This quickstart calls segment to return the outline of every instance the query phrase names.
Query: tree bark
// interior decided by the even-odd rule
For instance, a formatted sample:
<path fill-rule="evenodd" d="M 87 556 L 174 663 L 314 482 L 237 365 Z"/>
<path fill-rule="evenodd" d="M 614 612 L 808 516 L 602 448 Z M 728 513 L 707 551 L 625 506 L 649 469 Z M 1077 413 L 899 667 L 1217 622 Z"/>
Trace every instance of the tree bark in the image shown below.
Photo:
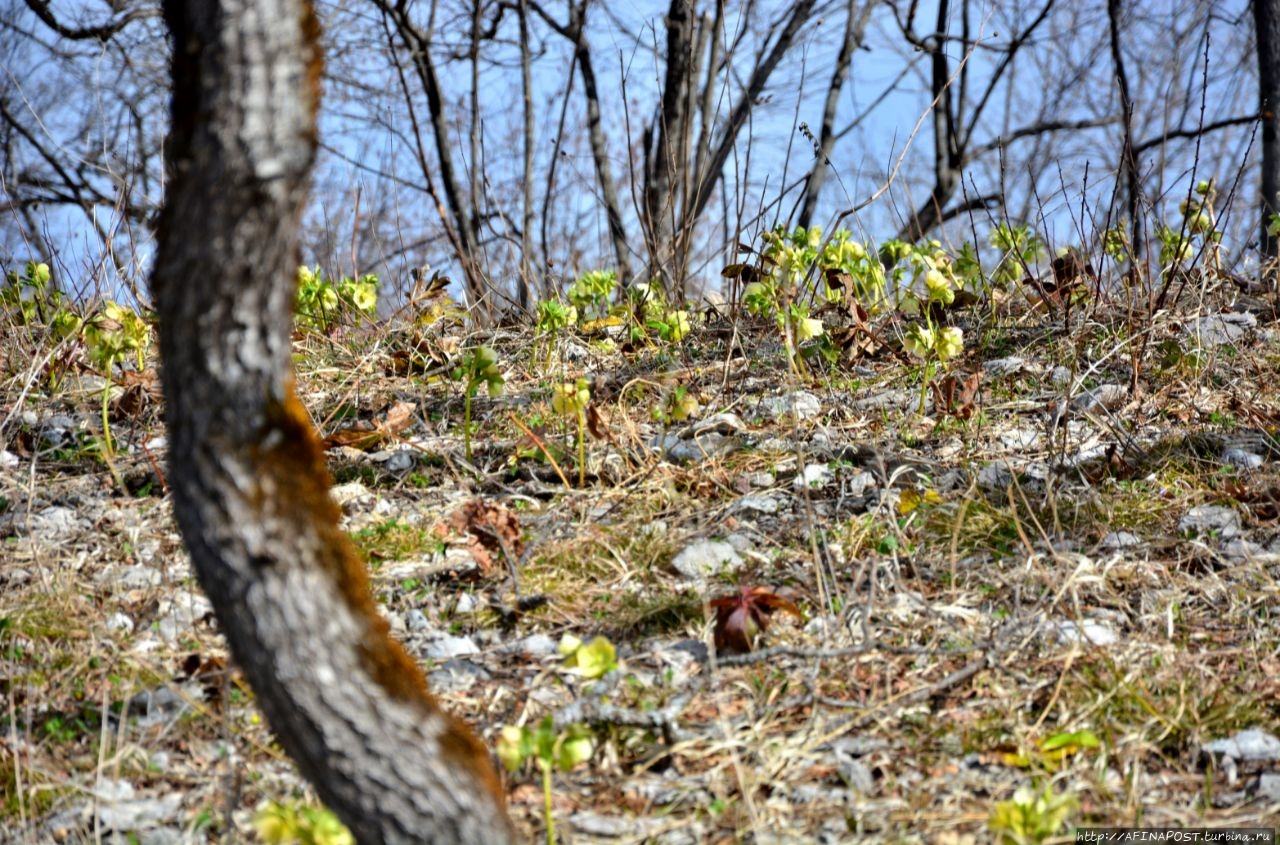
<path fill-rule="evenodd" d="M 587 128 L 593 163 L 600 190 L 600 200 L 604 207 L 610 239 L 613 247 L 620 285 L 625 288 L 630 286 L 633 274 L 630 262 L 630 252 L 618 194 L 608 153 L 608 145 L 603 126 L 598 83 L 593 64 L 592 54 L 585 33 L 585 22 L 589 0 L 575 0 L 570 4 L 568 24 L 561 24 L 536 2 L 530 4 L 531 9 L 539 15 L 546 24 L 573 44 L 576 62 L 583 85 Z"/>
<path fill-rule="evenodd" d="M 844 83 L 848 78 L 854 52 L 863 43 L 871 12 L 876 4 L 876 0 L 865 0 L 859 9 L 859 0 L 848 0 L 845 25 L 841 46 L 835 62 L 823 107 L 821 129 L 815 143 L 815 160 L 806 184 L 803 204 L 797 220 L 799 226 L 807 229 L 812 222 L 828 170 L 832 166 L 829 157 L 836 141 L 835 120 Z"/>
<path fill-rule="evenodd" d="M 686 175 L 687 161 L 680 156 L 684 138 L 689 137 L 689 92 L 694 83 L 692 79 L 695 12 L 693 0 L 672 0 L 666 16 L 667 37 L 666 66 L 662 92 L 662 107 L 655 126 L 650 126 L 645 133 L 645 170 L 643 227 L 650 257 L 649 277 L 661 278 L 674 299 L 681 299 L 684 273 L 681 251 L 677 246 L 678 184 Z"/>
<path fill-rule="evenodd" d="M 1277 112 L 1280 108 L 1280 0 L 1252 0 L 1256 32 L 1259 75 L 1259 111 L 1262 127 L 1261 162 L 1261 212 L 1260 239 L 1262 254 L 1269 258 L 1276 258 L 1278 254 L 1277 238 L 1267 230 L 1271 216 L 1280 212 L 1280 131 L 1278 131 Z"/>
<path fill-rule="evenodd" d="M 462 723 L 439 709 L 416 662 L 393 640 L 372 599 L 364 567 L 338 524 L 339 510 L 330 497 L 323 453 L 293 388 L 291 338 L 299 233 L 316 143 L 315 121 L 320 83 L 319 26 L 305 0 L 166 0 L 163 9 L 173 37 L 172 127 L 167 159 L 170 176 L 152 283 L 159 311 L 174 510 L 195 567 L 229 644 L 282 746 L 360 843 L 498 843 L 514 841 L 499 782 L 484 747 Z"/>

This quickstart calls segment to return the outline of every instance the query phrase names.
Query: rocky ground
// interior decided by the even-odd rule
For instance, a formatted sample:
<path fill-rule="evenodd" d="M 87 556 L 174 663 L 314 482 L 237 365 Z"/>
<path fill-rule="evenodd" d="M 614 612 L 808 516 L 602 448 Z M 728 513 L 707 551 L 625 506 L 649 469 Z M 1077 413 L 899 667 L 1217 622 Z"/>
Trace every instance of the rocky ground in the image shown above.
<path fill-rule="evenodd" d="M 505 725 L 590 741 L 588 759 L 553 775 L 549 811 L 562 842 L 587 843 L 1042 841 L 1084 825 L 1275 826 L 1280 818 L 1280 441 L 1280 337 L 1269 302 L 1239 303 L 1228 284 L 1147 318 L 1099 303 L 1067 316 L 1047 309 L 955 315 L 971 342 L 946 379 L 922 393 L 920 366 L 890 344 L 863 343 L 855 353 L 796 372 L 771 325 L 709 312 L 679 344 L 617 344 L 605 329 L 550 338 L 513 330 L 465 335 L 459 326 L 311 334 L 299 339 L 302 394 L 329 443 L 335 491 L 395 631 L 423 661 L 443 699 L 494 743 Z M 111 386 L 113 454 L 101 448 L 100 374 L 10 328 L 0 416 L 0 724 L 0 841 L 15 842 L 257 842 L 263 803 L 314 804 L 227 661 L 206 601 L 193 581 L 165 496 L 165 437 L 152 360 Z M 463 384 L 446 378 L 453 362 L 480 341 L 497 351 L 503 391 L 474 398 L 468 458 Z M 529 760 L 507 777 L 512 812 L 533 841 L 546 829 L 542 775 Z M 602 675 L 570 665 L 563 637 L 608 638 L 618 666 Z M 581 427 L 554 407 L 555 385 L 584 376 L 590 396 Z M 736 624 L 751 615 L 773 623 L 754 636 Z"/>

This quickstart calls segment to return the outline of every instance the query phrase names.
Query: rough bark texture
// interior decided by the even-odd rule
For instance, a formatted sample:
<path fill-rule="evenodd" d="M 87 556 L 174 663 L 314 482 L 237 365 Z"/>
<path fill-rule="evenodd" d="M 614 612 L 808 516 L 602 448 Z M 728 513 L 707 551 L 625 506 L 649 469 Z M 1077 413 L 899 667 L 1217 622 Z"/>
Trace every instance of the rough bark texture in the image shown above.
<path fill-rule="evenodd" d="M 678 183 L 687 178 L 687 159 L 680 155 L 690 131 L 689 91 L 695 82 L 691 77 L 696 63 L 693 54 L 695 27 L 694 0 L 671 0 L 666 17 L 667 36 L 666 67 L 662 95 L 662 107 L 655 126 L 647 127 L 645 134 L 645 169 L 643 225 L 650 255 L 649 277 L 663 279 L 668 292 L 678 301 L 683 295 L 684 272 L 682 251 L 676 247 L 678 237 L 677 220 L 680 210 Z"/>
<path fill-rule="evenodd" d="M 389 633 L 372 600 L 363 566 L 338 525 L 322 451 L 292 387 L 290 346 L 299 228 L 314 151 L 320 68 L 317 22 L 304 0 L 167 0 L 163 6 L 174 44 L 169 193 L 161 221 L 153 286 L 158 308 L 170 439 L 170 481 L 175 511 L 201 583 L 210 597 L 225 635 L 280 743 L 360 842 L 500 843 L 514 841 L 498 781 L 485 748 L 461 722 L 442 712 L 427 692 L 421 669 Z"/>
<path fill-rule="evenodd" d="M 1253 4 L 1256 29 L 1260 96 L 1260 110 L 1262 129 L 1261 158 L 1262 201 L 1260 238 L 1264 255 L 1273 258 L 1279 254 L 1276 237 L 1267 230 L 1271 215 L 1280 212 L 1280 131 L 1278 131 L 1280 107 L 1280 0 L 1254 0 Z"/>

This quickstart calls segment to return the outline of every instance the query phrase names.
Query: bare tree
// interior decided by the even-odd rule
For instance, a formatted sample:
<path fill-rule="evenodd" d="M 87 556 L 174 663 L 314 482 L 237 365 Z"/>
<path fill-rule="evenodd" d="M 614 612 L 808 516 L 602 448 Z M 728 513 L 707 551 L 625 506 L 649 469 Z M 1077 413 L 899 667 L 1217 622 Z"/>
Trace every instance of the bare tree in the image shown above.
<path fill-rule="evenodd" d="M 997 45 L 984 45 L 975 41 L 970 30 L 972 13 L 969 0 L 963 0 L 958 14 L 961 30 L 957 36 L 951 33 L 953 11 L 949 0 L 940 0 L 933 32 L 923 36 L 915 32 L 914 3 L 900 25 L 905 38 L 929 56 L 932 109 L 934 183 L 929 196 L 912 214 L 899 231 L 899 237 L 914 240 L 924 237 L 931 229 L 950 216 L 975 208 L 988 207 L 999 196 L 985 195 L 968 198 L 960 209 L 948 209 L 947 205 L 956 193 L 965 169 L 973 158 L 976 133 L 986 110 L 1018 55 L 1048 18 L 1056 0 L 1046 0 L 1028 23 L 1005 42 Z M 981 48 L 992 50 L 998 57 L 975 96 L 972 91 L 976 83 L 968 61 L 968 53 Z M 1015 132 L 1021 136 L 1067 128 L 1059 123 L 1019 127 Z M 947 49 L 957 46 L 966 53 L 965 59 L 954 69 Z"/>
<path fill-rule="evenodd" d="M 625 286 L 630 282 L 631 273 L 630 251 L 614 174 L 608 151 L 608 142 L 603 127 L 599 88 L 592 55 L 586 36 L 586 18 L 590 0 L 579 0 L 570 4 L 568 24 L 561 24 L 537 2 L 531 3 L 532 8 L 549 26 L 573 45 L 575 63 L 582 80 L 587 133 L 592 154 L 592 158 L 620 282 Z M 555 162 L 551 166 L 554 175 Z M 546 216 L 544 211 L 544 230 Z"/>
<path fill-rule="evenodd" d="M 134 290 L 149 233 L 159 200 L 160 150 L 163 136 L 164 68 L 163 30 L 154 4 L 139 2 L 115 3 L 62 14 L 40 0 L 26 0 L 25 4 L 12 3 L 0 16 L 0 64 L 7 81 L 0 89 L 0 184 L 3 188 L 4 231 L 9 250 L 23 242 L 53 265 L 55 277 L 74 293 L 106 292 L 121 286 Z M 90 233 L 97 242 L 96 250 L 53 233 L 74 226 Z"/>
<path fill-rule="evenodd" d="M 307 0 L 169 0 L 164 7 L 173 38 L 172 132 L 167 154 L 171 178 L 160 226 L 153 285 L 159 308 L 174 509 L 200 582 L 210 598 L 227 641 L 281 744 L 327 804 L 362 843 L 422 843 L 485 845 L 515 841 L 500 785 L 486 749 L 463 723 L 442 711 L 427 690 L 422 669 L 390 635 L 370 593 L 365 566 L 338 524 L 340 510 L 330 497 L 323 450 L 293 389 L 291 342 L 299 232 L 314 155 L 321 69 L 317 22 Z"/>
<path fill-rule="evenodd" d="M 1270 258 L 1278 257 L 1277 239 L 1270 229 L 1271 216 L 1280 212 L 1280 120 L 1276 117 L 1280 108 L 1280 0 L 1253 0 L 1252 4 L 1256 31 L 1259 86 L 1259 112 L 1262 129 L 1261 154 L 1261 216 L 1260 235 L 1263 254 Z"/>
<path fill-rule="evenodd" d="M 796 0 L 768 28 L 771 37 L 752 63 L 752 69 L 724 117 L 712 112 L 695 113 L 698 92 L 715 87 L 725 64 L 705 66 L 704 80 L 702 58 L 709 46 L 723 38 L 723 15 L 695 17 L 694 0 L 672 0 L 666 19 L 667 36 L 660 112 L 654 122 L 646 127 L 644 135 L 645 160 L 642 225 L 650 255 L 650 276 L 663 279 L 671 292 L 682 295 L 693 233 L 715 190 L 723 180 L 725 166 L 770 79 L 810 19 L 815 0 Z M 692 142 L 695 118 L 701 118 L 706 143 L 695 150 Z M 704 106 L 712 100 L 707 96 L 700 99 Z"/>
<path fill-rule="evenodd" d="M 439 202 L 422 138 L 423 130 L 418 121 L 415 92 L 411 89 L 404 62 L 408 63 L 427 101 L 429 124 L 434 142 L 442 192 L 450 214 L 442 219 L 465 275 L 466 287 L 474 304 L 484 304 L 483 314 L 491 311 L 490 288 L 481 272 L 477 259 L 479 255 L 477 221 L 471 209 L 463 201 L 463 194 L 453 159 L 453 145 L 445 109 L 444 95 L 431 49 L 433 37 L 431 24 L 423 28 L 412 18 L 408 4 L 373 0 L 383 16 L 383 22 L 411 120 L 422 174 L 434 199 Z"/>
<path fill-rule="evenodd" d="M 849 0 L 841 46 L 833 67 L 825 98 L 819 134 L 815 139 L 805 123 L 800 128 L 805 131 L 814 148 L 814 163 L 805 185 L 804 200 L 798 218 L 798 225 L 807 228 L 813 222 L 822 188 L 832 164 L 830 156 L 837 140 L 835 126 L 842 91 L 849 76 L 854 53 L 863 42 L 872 12 L 876 5 L 875 0 L 870 0 L 859 5 L 858 0 Z"/>

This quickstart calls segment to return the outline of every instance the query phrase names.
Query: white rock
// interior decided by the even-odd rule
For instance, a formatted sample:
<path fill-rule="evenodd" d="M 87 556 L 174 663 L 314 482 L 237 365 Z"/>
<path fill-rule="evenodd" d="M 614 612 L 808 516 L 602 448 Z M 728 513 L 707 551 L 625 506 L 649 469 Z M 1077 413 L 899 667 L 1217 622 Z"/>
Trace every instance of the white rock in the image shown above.
<path fill-rule="evenodd" d="M 723 573 L 740 571 L 746 565 L 738 552 L 729 542 L 703 539 L 695 542 L 686 547 L 673 558 L 671 565 L 674 570 L 684 577 L 697 580 Z"/>
<path fill-rule="evenodd" d="M 807 464 L 801 472 L 793 481 L 793 486 L 797 489 L 816 489 L 824 487 L 835 479 L 828 463 Z"/>

